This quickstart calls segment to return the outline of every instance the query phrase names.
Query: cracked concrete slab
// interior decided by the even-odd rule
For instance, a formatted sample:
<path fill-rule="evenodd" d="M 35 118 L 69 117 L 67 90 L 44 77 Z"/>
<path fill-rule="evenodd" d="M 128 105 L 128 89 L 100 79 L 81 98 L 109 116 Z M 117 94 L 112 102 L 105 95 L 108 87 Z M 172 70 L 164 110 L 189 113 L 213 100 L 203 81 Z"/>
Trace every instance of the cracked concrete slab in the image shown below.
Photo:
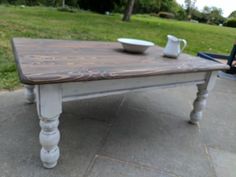
<path fill-rule="evenodd" d="M 236 154 L 221 150 L 212 148 L 209 148 L 209 153 L 213 162 L 214 167 L 216 172 L 217 177 L 236 177 Z"/>
<path fill-rule="evenodd" d="M 189 113 L 191 110 L 186 100 L 190 99 L 186 93 L 187 92 L 178 92 L 171 89 L 166 90 L 159 90 L 159 94 L 147 92 L 149 96 L 145 98 L 157 100 L 162 103 L 154 104 L 150 104 L 146 107 L 142 102 L 137 102 L 133 105 L 134 100 L 143 100 L 143 93 L 129 94 L 116 122 L 112 126 L 110 135 L 107 142 L 101 152 L 102 155 L 106 155 L 118 159 L 143 164 L 152 167 L 159 168 L 168 172 L 169 171 L 177 175 L 184 177 L 215 177 L 213 169 L 209 163 L 209 160 L 205 151 L 205 147 L 200 140 L 200 135 L 198 127 L 187 123 Z M 186 110 L 179 111 L 180 107 Z M 144 102 L 154 102 L 145 100 Z M 128 102 L 131 100 L 132 104 Z M 184 113 L 187 111 L 188 114 Z"/>
<path fill-rule="evenodd" d="M 60 118 L 60 129 L 62 136 L 60 144 L 61 156 L 57 167 L 51 170 L 44 169 L 39 159 L 40 144 L 38 140 L 39 128 L 39 121 L 34 104 L 26 104 L 22 90 L 0 93 L 0 177 L 39 177 L 43 176 L 56 177 L 82 177 L 107 176 L 111 177 L 124 176 L 130 177 L 143 176 L 169 177 L 173 176 L 188 177 L 234 177 L 236 146 L 235 140 L 236 132 L 235 106 L 236 102 L 236 82 L 218 79 L 214 91 L 210 93 L 207 106 L 204 112 L 204 119 L 200 122 L 200 127 L 187 124 L 196 92 L 196 87 L 189 86 L 151 90 L 143 92 L 135 92 L 124 95 L 113 96 L 63 103 L 63 113 Z"/>
<path fill-rule="evenodd" d="M 65 113 L 60 118 L 61 141 L 60 144 L 61 156 L 57 167 L 52 170 L 44 169 L 39 159 L 40 146 L 38 138 L 40 129 L 39 128 L 39 121 L 36 112 L 35 105 L 27 105 L 23 103 L 25 99 L 21 99 L 21 102 L 17 103 L 12 102 L 13 106 L 5 105 L 1 111 L 10 112 L 11 116 L 7 114 L 2 115 L 6 121 L 0 125 L 0 177 L 38 177 L 45 176 L 54 177 L 52 176 L 60 177 L 83 176 L 87 169 L 96 152 L 100 147 L 100 144 L 107 131 L 107 123 L 99 121 L 94 121 L 89 119 L 85 119 Z M 15 98 L 21 97 L 20 94 L 13 94 Z M 8 97 L 12 97 L 10 93 Z"/>
<path fill-rule="evenodd" d="M 235 120 L 236 112 L 236 108 L 235 110 L 236 102 L 236 95 L 231 93 L 232 94 L 223 93 L 216 90 L 214 90 L 212 94 L 209 96 L 207 109 L 205 110 L 204 114 L 204 118 L 201 123 L 201 130 L 202 134 L 201 138 L 204 143 L 208 146 L 226 150 L 227 151 L 231 152 L 236 153 L 236 140 L 235 142 L 236 136 L 236 118 Z M 233 88 L 232 89 L 236 88 L 236 81 L 235 84 Z M 219 85 L 218 88 L 220 87 Z"/>
<path fill-rule="evenodd" d="M 101 156 L 97 156 L 97 157 L 91 170 L 88 177 L 112 177 L 110 176 L 119 177 L 177 177 L 176 175 L 168 174 L 161 171 L 136 164 L 124 162 L 114 159 L 112 159 L 108 157 Z"/>

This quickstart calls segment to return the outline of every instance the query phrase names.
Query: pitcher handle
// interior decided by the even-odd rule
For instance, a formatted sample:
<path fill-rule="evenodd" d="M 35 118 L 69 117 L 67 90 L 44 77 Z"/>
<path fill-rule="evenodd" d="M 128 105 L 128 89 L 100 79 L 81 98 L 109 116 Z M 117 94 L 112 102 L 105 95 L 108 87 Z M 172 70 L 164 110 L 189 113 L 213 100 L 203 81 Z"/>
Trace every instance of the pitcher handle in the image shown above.
<path fill-rule="evenodd" d="M 184 50 L 187 45 L 187 41 L 184 39 L 180 39 L 180 40 L 183 44 L 183 46 L 181 50 L 181 52 Z"/>

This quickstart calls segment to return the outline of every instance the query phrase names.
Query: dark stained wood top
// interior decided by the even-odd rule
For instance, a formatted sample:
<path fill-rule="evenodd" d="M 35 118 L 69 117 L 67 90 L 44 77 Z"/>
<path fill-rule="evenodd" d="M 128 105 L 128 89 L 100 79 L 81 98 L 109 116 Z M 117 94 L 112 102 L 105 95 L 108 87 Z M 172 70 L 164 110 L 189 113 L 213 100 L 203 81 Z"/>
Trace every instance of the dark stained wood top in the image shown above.
<path fill-rule="evenodd" d="M 202 59 L 185 54 L 181 54 L 178 59 L 170 59 L 162 57 L 162 48 L 155 46 L 147 50 L 145 54 L 131 54 L 123 52 L 122 47 L 119 43 L 111 42 L 79 41 L 60 40 L 38 39 L 14 38 L 12 44 L 19 74 L 21 82 L 25 84 L 41 84 L 56 83 L 73 82 L 97 80 L 113 79 L 148 76 L 170 74 L 207 71 L 220 70 L 224 70 L 230 68 L 226 65 L 207 60 Z"/>

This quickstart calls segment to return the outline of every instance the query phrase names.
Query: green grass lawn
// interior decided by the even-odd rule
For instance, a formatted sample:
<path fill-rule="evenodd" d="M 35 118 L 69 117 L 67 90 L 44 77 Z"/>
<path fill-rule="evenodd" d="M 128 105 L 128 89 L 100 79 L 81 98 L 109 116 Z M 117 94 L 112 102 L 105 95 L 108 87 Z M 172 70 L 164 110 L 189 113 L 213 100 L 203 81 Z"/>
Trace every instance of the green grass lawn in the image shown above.
<path fill-rule="evenodd" d="M 89 12 L 81 11 L 74 13 L 60 12 L 53 8 L 35 7 L 28 7 L 24 8 L 11 6 L 10 7 L 0 6 L 0 89 L 13 89 L 20 86 L 14 62 L 10 42 L 10 38 L 15 37 L 46 38 L 63 39 L 92 40 L 116 41 L 117 38 L 122 37 L 128 37 L 144 39 L 152 41 L 157 45 L 164 46 L 166 42 L 166 34 L 172 34 L 181 38 L 185 38 L 188 42 L 188 47 L 186 48 L 186 52 L 194 55 L 199 51 L 207 51 L 221 53 L 229 53 L 236 38 L 236 29 L 230 28 L 183 22 L 172 20 L 167 20 L 149 16 L 147 15 L 135 15 L 130 23 L 122 22 L 119 14 L 112 16 L 101 15 Z"/>

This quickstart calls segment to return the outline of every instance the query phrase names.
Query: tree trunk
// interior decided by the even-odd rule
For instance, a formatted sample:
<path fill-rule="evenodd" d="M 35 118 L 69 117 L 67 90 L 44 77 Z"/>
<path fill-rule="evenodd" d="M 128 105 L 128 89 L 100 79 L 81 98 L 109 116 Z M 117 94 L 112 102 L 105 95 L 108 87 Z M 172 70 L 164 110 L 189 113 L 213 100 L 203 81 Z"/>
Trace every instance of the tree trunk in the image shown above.
<path fill-rule="evenodd" d="M 122 20 L 125 21 L 130 21 L 130 18 L 132 14 L 133 9 L 135 1 L 136 0 L 128 0 L 128 2 L 125 9 L 124 15 Z"/>
<path fill-rule="evenodd" d="M 62 8 L 65 8 L 65 0 L 62 0 Z"/>

